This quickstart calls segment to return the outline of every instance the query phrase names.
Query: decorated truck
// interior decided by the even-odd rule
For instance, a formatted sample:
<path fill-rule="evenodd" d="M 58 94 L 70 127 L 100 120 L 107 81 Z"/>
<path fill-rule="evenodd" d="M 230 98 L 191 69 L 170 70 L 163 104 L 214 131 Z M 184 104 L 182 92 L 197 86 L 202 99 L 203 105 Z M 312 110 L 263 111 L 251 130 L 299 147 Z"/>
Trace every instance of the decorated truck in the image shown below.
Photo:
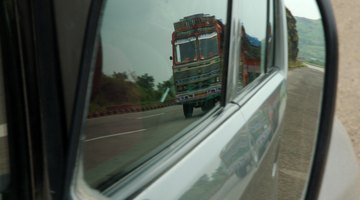
<path fill-rule="evenodd" d="M 213 16 L 205 14 L 198 14 L 185 17 L 174 23 L 174 31 L 172 35 L 172 46 L 173 54 L 171 58 L 173 62 L 172 68 L 176 95 L 176 102 L 183 105 L 183 111 L 186 118 L 192 117 L 193 109 L 199 107 L 205 111 L 211 109 L 220 98 L 222 85 L 222 46 L 224 26 L 222 22 Z"/>
<path fill-rule="evenodd" d="M 242 69 L 242 82 L 243 86 L 247 85 L 254 80 L 260 75 L 261 71 L 261 41 L 257 38 L 247 34 L 245 29 L 242 25 L 241 30 L 241 38 L 240 65 L 240 69 Z"/>

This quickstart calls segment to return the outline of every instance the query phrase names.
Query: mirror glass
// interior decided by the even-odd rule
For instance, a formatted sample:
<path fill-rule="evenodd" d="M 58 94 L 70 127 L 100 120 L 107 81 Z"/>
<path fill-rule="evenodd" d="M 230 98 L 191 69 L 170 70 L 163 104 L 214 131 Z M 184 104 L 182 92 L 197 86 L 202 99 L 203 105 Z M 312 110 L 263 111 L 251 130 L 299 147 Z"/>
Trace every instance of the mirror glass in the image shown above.
<path fill-rule="evenodd" d="M 85 136 L 83 158 L 85 180 L 91 187 L 102 190 L 139 167 L 158 153 L 167 148 L 176 140 L 188 133 L 215 110 L 219 108 L 223 81 L 222 76 L 227 8 L 227 0 L 213 0 L 210 5 L 207 0 L 195 1 L 173 1 L 165 0 L 155 1 L 107 0 L 103 11 L 102 22 L 96 44 L 96 52 L 93 79 L 89 85 L 91 94 L 84 131 Z M 273 119 L 278 108 L 274 106 L 265 111 L 257 111 L 243 130 L 252 135 L 257 146 L 266 145 L 259 130 L 271 130 L 270 126 L 259 126 L 278 120 L 283 123 L 277 162 L 263 162 L 262 158 L 269 152 L 262 150 L 256 160 L 259 165 L 251 165 L 256 176 L 245 176 L 247 172 L 238 171 L 237 178 L 248 178 L 253 187 L 247 187 L 244 198 L 252 198 L 258 187 L 275 190 L 267 184 L 266 180 L 277 178 L 277 194 L 280 199 L 301 199 L 307 183 L 313 156 L 317 135 L 325 69 L 325 51 L 324 34 L 320 16 L 316 3 L 312 0 L 301 1 L 300 6 L 290 0 L 285 0 L 288 36 L 289 60 L 287 79 L 287 99 L 285 115 L 280 119 Z M 277 71 L 282 66 L 276 66 L 276 54 L 276 46 L 283 38 L 277 38 L 275 31 L 279 30 L 276 23 L 279 12 L 273 4 L 256 1 L 240 1 L 237 15 L 241 20 L 235 24 L 240 43 L 236 56 L 239 61 L 236 77 L 238 92 L 265 76 L 271 75 L 270 70 Z M 220 157 L 228 168 L 235 161 L 241 161 L 231 157 L 230 150 L 238 152 L 235 156 L 251 156 L 249 152 L 253 151 L 243 137 L 236 137 Z M 202 187 L 208 187 L 201 178 L 198 183 Z M 194 187 L 188 194 L 198 193 L 198 188 Z M 228 173 L 224 168 L 219 168 L 219 173 L 224 170 Z M 260 167 L 265 164 L 271 167 Z M 214 192 L 219 188 L 213 187 Z M 224 181 L 220 175 L 219 180 Z"/>
<path fill-rule="evenodd" d="M 285 0 L 286 12 L 288 31 L 289 66 L 288 73 L 287 104 L 284 119 L 284 129 L 281 137 L 279 159 L 278 165 L 279 169 L 279 199 L 301 199 L 308 180 L 316 143 L 324 80 L 325 62 L 325 47 L 324 32 L 320 14 L 316 2 L 313 0 L 299 1 Z"/>

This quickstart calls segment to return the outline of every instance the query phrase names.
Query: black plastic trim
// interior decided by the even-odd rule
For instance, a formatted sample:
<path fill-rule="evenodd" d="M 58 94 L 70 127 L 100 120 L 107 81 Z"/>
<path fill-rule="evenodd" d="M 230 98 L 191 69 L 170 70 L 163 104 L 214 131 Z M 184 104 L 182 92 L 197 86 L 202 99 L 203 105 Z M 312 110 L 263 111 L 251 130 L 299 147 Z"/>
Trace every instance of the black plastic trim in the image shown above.
<path fill-rule="evenodd" d="M 28 153 L 28 143 L 26 117 L 24 102 L 24 95 L 22 75 L 20 48 L 18 37 L 16 11 L 16 6 L 15 1 L 1 1 L 0 6 L 0 38 L 2 58 L 2 63 L 4 80 L 5 104 L 7 109 L 6 116 L 7 120 L 8 138 L 10 169 L 10 181 L 8 187 L 3 193 L 2 199 L 29 199 L 32 195 L 31 181 L 32 177 L 30 169 L 30 157 Z"/>
<path fill-rule="evenodd" d="M 8 132 L 10 160 L 11 171 L 10 176 L 11 181 L 8 191 L 4 194 L 4 199 L 47 199 L 49 194 L 45 162 L 44 129 L 44 124 L 50 125 L 46 123 L 55 119 L 50 117 L 43 112 L 42 105 L 47 105 L 48 95 L 52 90 L 44 90 L 42 96 L 39 89 L 43 86 L 50 86 L 53 79 L 46 73 L 39 75 L 43 72 L 41 67 L 52 70 L 48 64 L 52 62 L 51 51 L 42 47 L 52 44 L 47 36 L 51 36 L 47 30 L 48 26 L 41 22 L 35 20 L 34 13 L 41 13 L 39 18 L 45 20 L 49 20 L 45 4 L 38 4 L 31 1 L 6 1 L 1 3 L 1 11 L 5 14 L 1 16 L 1 27 L 3 27 L 1 34 L 1 42 L 3 58 L 6 103 L 8 124 Z M 40 80 L 44 77 L 49 78 L 42 86 Z M 39 33 L 43 33 L 45 37 L 39 39 Z M 44 51 L 47 55 L 43 56 Z M 53 105 L 48 107 L 52 109 Z"/>
<path fill-rule="evenodd" d="M 65 194 L 64 199 L 71 199 L 70 189 L 76 173 L 75 169 L 78 164 L 78 160 L 79 152 L 81 152 L 80 146 L 80 142 L 82 133 L 82 126 L 87 114 L 87 101 L 90 97 L 88 90 L 89 84 L 92 79 L 92 71 L 93 63 L 95 59 L 93 59 L 96 54 L 96 42 L 98 38 L 99 34 L 99 24 L 104 2 L 103 0 L 95 0 L 91 2 L 90 8 L 88 14 L 86 28 L 84 32 L 84 41 L 82 51 L 81 62 L 78 75 L 75 97 L 75 103 L 74 103 L 71 121 L 70 128 L 68 136 L 69 138 L 68 143 L 69 143 L 67 155 L 67 162 L 64 193 Z"/>
<path fill-rule="evenodd" d="M 44 151 L 42 155 L 46 160 L 44 164 L 46 168 L 48 185 L 46 185 L 48 194 L 50 198 L 56 200 L 62 198 L 66 161 L 65 156 L 66 150 L 66 124 L 63 92 L 58 54 L 58 47 L 56 38 L 55 21 L 52 1 L 48 0 L 46 1 L 35 1 L 33 4 L 33 22 L 36 47 L 36 71 L 40 105 L 42 129 L 43 134 L 42 136 Z"/>
<path fill-rule="evenodd" d="M 37 66 L 38 57 L 37 56 L 37 47 L 35 34 L 34 11 L 33 2 L 29 1 L 16 1 L 16 8 L 17 26 L 19 45 L 19 55 L 20 65 L 22 69 L 23 88 L 24 98 L 25 113 L 27 128 L 28 148 L 27 152 L 30 156 L 30 161 L 29 170 L 31 171 L 32 179 L 32 188 L 33 198 L 36 199 L 44 198 L 46 194 L 45 189 L 45 165 L 44 148 L 42 126 L 42 121 L 40 107 L 40 101 L 38 85 Z"/>
<path fill-rule="evenodd" d="M 221 106 L 225 106 L 227 102 L 226 103 L 227 99 L 227 87 L 229 63 L 230 42 L 231 32 L 232 11 L 233 0 L 228 0 L 227 5 L 227 15 L 224 38 L 223 60 L 223 68 L 222 87 L 222 91 L 221 95 L 220 104 Z"/>
<path fill-rule="evenodd" d="M 326 163 L 327 155 L 331 138 L 331 134 L 335 109 L 338 63 L 338 47 L 337 34 L 335 20 L 331 6 L 330 1 L 326 0 L 317 0 L 322 19 L 324 29 L 326 48 L 326 63 L 323 95 L 322 100 L 322 107 L 321 109 L 319 130 L 316 145 L 314 158 L 309 181 L 305 198 L 308 200 L 317 199 L 321 188 L 321 185 Z"/>

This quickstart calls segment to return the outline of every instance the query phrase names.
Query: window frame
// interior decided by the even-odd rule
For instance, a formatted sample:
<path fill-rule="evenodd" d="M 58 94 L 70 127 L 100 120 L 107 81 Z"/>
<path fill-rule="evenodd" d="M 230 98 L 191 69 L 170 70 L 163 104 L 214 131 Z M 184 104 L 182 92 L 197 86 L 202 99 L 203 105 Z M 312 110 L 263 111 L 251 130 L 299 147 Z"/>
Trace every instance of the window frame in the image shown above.
<path fill-rule="evenodd" d="M 102 12 L 105 1 L 99 0 L 91 0 L 86 22 L 83 40 L 84 40 L 81 53 L 78 77 L 76 82 L 75 97 L 72 110 L 69 132 L 68 134 L 69 138 L 66 172 L 65 183 L 65 190 L 64 194 L 70 196 L 75 199 L 82 199 L 81 196 L 88 193 L 83 194 L 88 186 L 83 183 L 84 177 L 83 178 L 82 159 L 83 159 L 82 154 L 83 145 L 82 141 L 83 135 L 83 128 L 84 122 L 87 116 L 87 112 L 91 94 L 88 89 L 91 85 L 93 74 L 95 67 L 95 59 L 97 52 L 97 42 L 100 31 Z"/>
<path fill-rule="evenodd" d="M 265 73 L 271 72 L 271 71 L 275 66 L 274 64 L 276 56 L 275 58 L 275 56 L 276 50 L 275 52 L 276 46 L 276 36 L 274 33 L 276 29 L 276 20 L 275 14 L 276 16 L 275 9 L 276 9 L 275 0 L 268 0 L 267 11 L 267 22 L 271 21 L 270 20 L 270 11 L 272 8 L 272 19 L 273 23 L 271 29 L 272 27 L 272 45 L 269 49 L 268 47 L 268 43 L 266 43 L 266 48 L 265 61 L 266 59 L 265 68 Z M 271 64 L 267 63 L 269 59 L 268 60 L 268 55 L 269 55 L 268 51 L 272 51 L 271 57 Z M 268 39 L 269 35 L 268 35 L 269 33 L 267 29 L 266 32 L 266 39 Z"/>
<path fill-rule="evenodd" d="M 261 74 L 254 80 L 244 87 L 239 90 L 236 89 L 239 80 L 237 76 L 229 76 L 228 79 L 230 80 L 229 83 L 232 84 L 231 88 L 233 88 L 231 94 L 228 94 L 229 102 L 235 103 L 241 106 L 247 102 L 262 86 L 266 82 L 273 77 L 275 73 L 281 71 L 281 68 L 275 65 L 276 53 L 275 48 L 276 50 L 276 38 L 277 38 L 276 34 L 273 34 L 272 63 L 269 68 L 267 61 L 268 61 L 267 57 L 269 48 L 267 43 L 264 43 L 265 54 L 264 57 L 264 69 L 261 69 Z M 267 3 L 266 7 L 267 11 L 266 18 L 266 23 L 268 23 L 270 14 L 269 10 L 270 4 L 272 4 L 273 10 L 273 29 L 275 33 L 276 27 L 276 13 L 275 11 L 276 5 L 274 0 L 267 0 L 266 3 Z M 239 59 L 231 58 L 236 61 L 233 66 L 234 72 L 232 73 L 236 74 L 239 72 L 237 67 L 240 61 Z M 239 38 L 240 42 L 235 46 L 235 49 L 240 49 L 241 44 L 241 38 Z M 231 55 L 237 56 L 237 52 L 233 53 L 230 52 L 230 56 Z M 266 41 L 268 38 L 268 33 L 266 28 Z M 241 16 L 240 19 L 241 22 Z"/>

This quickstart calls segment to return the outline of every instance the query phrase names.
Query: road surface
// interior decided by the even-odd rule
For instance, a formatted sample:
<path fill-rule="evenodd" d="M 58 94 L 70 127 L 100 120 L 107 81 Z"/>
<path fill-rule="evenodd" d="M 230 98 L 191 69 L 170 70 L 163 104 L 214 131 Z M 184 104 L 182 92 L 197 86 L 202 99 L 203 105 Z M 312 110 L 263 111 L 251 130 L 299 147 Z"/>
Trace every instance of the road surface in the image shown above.
<path fill-rule="evenodd" d="M 280 143 L 279 166 L 279 199 L 283 200 L 294 199 L 301 199 L 304 188 L 308 179 L 309 168 L 311 163 L 316 138 L 321 101 L 324 75 L 323 69 L 311 66 L 290 70 L 288 73 L 288 96 L 287 105 L 285 113 L 284 130 L 282 134 Z"/>
<path fill-rule="evenodd" d="M 94 118 L 87 120 L 85 128 L 86 138 L 85 137 L 84 165 L 87 179 L 90 183 L 95 181 L 100 177 L 108 176 L 110 171 L 118 173 L 119 166 L 122 166 L 121 171 L 126 172 L 128 165 L 144 156 L 170 139 L 187 127 L 205 114 L 200 108 L 194 109 L 193 117 L 189 118 L 185 118 L 183 114 L 182 105 L 176 105 L 168 107 L 142 112 L 113 115 L 99 118 Z"/>

